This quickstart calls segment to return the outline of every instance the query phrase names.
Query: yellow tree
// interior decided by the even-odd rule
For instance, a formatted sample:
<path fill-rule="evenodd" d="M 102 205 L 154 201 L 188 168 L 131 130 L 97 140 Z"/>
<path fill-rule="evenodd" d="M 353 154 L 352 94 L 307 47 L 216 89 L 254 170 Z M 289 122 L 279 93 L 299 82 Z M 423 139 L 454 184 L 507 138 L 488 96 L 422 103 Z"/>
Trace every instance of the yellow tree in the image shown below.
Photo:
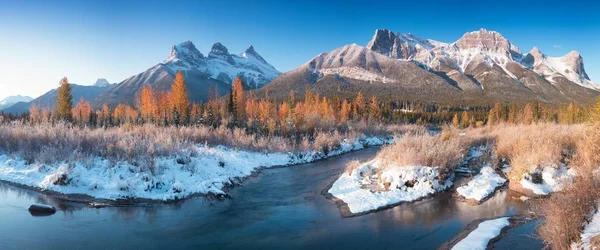
<path fill-rule="evenodd" d="M 532 123 L 534 119 L 534 116 L 532 108 L 530 104 L 527 104 L 524 109 L 523 111 L 522 122 L 523 124 L 527 124 L 527 125 Z"/>
<path fill-rule="evenodd" d="M 82 123 L 89 122 L 90 116 L 90 115 L 92 111 L 90 103 L 86 101 L 82 96 L 76 106 L 72 109 L 72 116 L 76 122 Z"/>
<path fill-rule="evenodd" d="M 126 119 L 125 106 L 121 104 L 120 104 L 114 109 L 113 113 L 113 117 L 118 124 L 123 123 Z"/>
<path fill-rule="evenodd" d="M 157 119 L 157 101 L 156 96 L 151 85 L 148 85 L 143 87 L 138 100 L 137 105 L 142 117 L 145 121 L 149 121 Z"/>
<path fill-rule="evenodd" d="M 60 86 L 58 90 L 57 101 L 57 112 L 56 114 L 59 119 L 71 121 L 72 117 L 72 102 L 71 87 L 66 77 L 63 77 L 60 82 Z"/>
<path fill-rule="evenodd" d="M 32 122 L 36 122 L 40 121 L 41 117 L 41 114 L 40 109 L 39 109 L 37 104 L 33 103 L 30 107 L 29 111 L 29 115 L 30 119 Z"/>
<path fill-rule="evenodd" d="M 348 103 L 346 99 L 345 98 L 342 102 L 340 109 L 339 116 L 339 121 L 340 123 L 344 123 L 348 121 L 351 110 L 350 104 Z"/>
<path fill-rule="evenodd" d="M 457 113 L 455 113 L 452 120 L 452 123 L 454 127 L 459 127 L 460 125 L 459 118 Z"/>
<path fill-rule="evenodd" d="M 175 77 L 175 79 L 171 87 L 171 96 L 170 100 L 173 111 L 175 113 L 181 117 L 187 117 L 189 114 L 189 101 L 187 93 L 184 79 L 182 71 L 178 71 Z"/>
<path fill-rule="evenodd" d="M 378 119 L 381 117 L 381 111 L 379 106 L 377 102 L 376 96 L 372 96 L 371 101 L 369 106 L 370 112 L 370 114 L 373 118 Z"/>
<path fill-rule="evenodd" d="M 358 116 L 362 115 L 364 111 L 365 107 L 365 98 L 361 91 L 360 93 L 359 91 L 355 100 L 355 102 L 356 112 Z"/>
<path fill-rule="evenodd" d="M 469 114 L 465 111 L 463 111 L 462 114 L 460 123 L 461 127 L 468 127 L 470 124 L 470 119 Z"/>
<path fill-rule="evenodd" d="M 595 104 L 590 115 L 591 117 L 590 116 L 591 121 L 595 123 L 599 123 L 600 121 L 600 95 L 596 100 Z"/>

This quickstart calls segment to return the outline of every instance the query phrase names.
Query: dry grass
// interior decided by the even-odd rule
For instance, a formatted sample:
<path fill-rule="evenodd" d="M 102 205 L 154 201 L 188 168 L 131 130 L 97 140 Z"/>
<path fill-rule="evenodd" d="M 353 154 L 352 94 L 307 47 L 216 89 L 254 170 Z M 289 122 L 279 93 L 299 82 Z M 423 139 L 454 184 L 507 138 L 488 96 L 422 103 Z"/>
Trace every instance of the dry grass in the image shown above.
<path fill-rule="evenodd" d="M 492 127 L 478 128 L 468 132 L 468 136 L 475 141 L 482 140 L 494 143 L 496 149 L 495 154 L 499 160 L 503 160 L 510 164 L 512 168 L 509 177 L 512 180 L 520 180 L 524 173 L 528 173 L 537 168 L 548 166 L 556 167 L 563 163 L 567 164 L 577 153 L 578 144 L 584 139 L 586 132 L 586 127 L 582 125 L 535 124 L 529 125 L 508 125 L 505 124 Z"/>
<path fill-rule="evenodd" d="M 540 236 L 547 246 L 551 249 L 569 249 L 571 242 L 579 241 L 583 223 L 594 209 L 600 195 L 597 181 L 590 176 L 583 175 L 576 178 L 569 189 L 554 194 L 549 198 L 541 203 L 538 209 L 539 213 L 546 218 L 538 228 Z"/>
<path fill-rule="evenodd" d="M 187 152 L 193 152 L 192 148 L 198 144 L 221 145 L 252 151 L 271 152 L 289 152 L 311 150 L 330 150 L 339 146 L 344 138 L 357 138 L 361 133 L 354 129 L 349 129 L 342 133 L 335 131 L 317 131 L 311 134 L 305 135 L 283 137 L 268 135 L 261 136 L 248 133 L 242 129 L 229 129 L 224 126 L 215 128 L 206 126 L 171 127 L 162 127 L 149 124 L 141 125 L 134 125 L 126 124 L 119 127 L 103 128 L 91 128 L 75 126 L 64 123 L 51 124 L 47 123 L 32 125 L 16 122 L 0 124 L 0 153 L 19 156 L 31 163 L 35 162 L 48 163 L 77 160 L 86 160 L 92 157 L 103 157 L 110 160 L 122 160 L 134 162 L 158 156 L 178 155 Z M 383 134 L 388 130 L 384 126 L 368 131 Z"/>
<path fill-rule="evenodd" d="M 393 144 L 385 147 L 378 153 L 377 158 L 381 160 L 382 167 L 381 170 L 388 168 L 408 166 L 432 166 L 440 168 L 440 174 L 443 178 L 459 164 L 463 157 L 465 152 L 465 145 L 458 136 L 456 132 L 448 132 L 441 132 L 445 136 L 439 135 L 432 135 L 428 133 L 405 134 L 400 140 Z"/>
<path fill-rule="evenodd" d="M 597 173 L 597 169 L 600 164 L 600 123 L 595 125 L 582 127 L 579 125 L 573 139 L 576 139 L 576 152 L 572 164 L 577 170 L 578 175 L 572 184 L 566 190 L 554 194 L 548 199 L 541 203 L 538 210 L 545 219 L 544 223 L 539 226 L 538 231 L 547 246 L 552 249 L 569 249 L 572 242 L 579 241 L 584 222 L 585 222 L 592 211 L 599 209 L 596 204 L 600 198 L 600 183 Z M 584 130 L 583 135 L 580 135 L 580 130 Z"/>

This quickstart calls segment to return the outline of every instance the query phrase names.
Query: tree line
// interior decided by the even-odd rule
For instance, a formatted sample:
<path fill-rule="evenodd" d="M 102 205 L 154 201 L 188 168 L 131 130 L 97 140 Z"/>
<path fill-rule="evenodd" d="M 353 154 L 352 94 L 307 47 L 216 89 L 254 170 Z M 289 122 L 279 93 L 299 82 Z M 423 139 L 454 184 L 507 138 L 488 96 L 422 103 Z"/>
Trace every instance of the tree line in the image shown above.
<path fill-rule="evenodd" d="M 291 132 L 308 132 L 318 129 L 344 128 L 355 122 L 370 124 L 401 123 L 442 125 L 449 123 L 460 128 L 473 127 L 502 123 L 521 124 L 528 124 L 540 122 L 550 122 L 570 124 L 583 122 L 593 118 L 596 114 L 600 114 L 600 101 L 594 106 L 579 106 L 572 103 L 564 106 L 550 105 L 537 102 L 522 105 L 497 103 L 491 106 L 457 107 L 401 101 L 379 102 L 376 96 L 365 96 L 360 92 L 353 98 L 325 97 L 306 89 L 303 98 L 297 100 L 293 91 L 282 101 L 275 101 L 267 95 L 263 97 L 256 97 L 253 92 L 247 93 L 241 78 L 236 77 L 231 85 L 230 92 L 228 96 L 210 98 L 206 103 L 195 103 L 190 101 L 186 89 L 186 84 L 182 73 L 178 71 L 169 91 L 157 91 L 150 85 L 144 85 L 133 106 L 121 104 L 112 109 L 105 103 L 100 109 L 94 110 L 89 102 L 82 98 L 73 106 L 70 86 L 66 77 L 61 80 L 55 107 L 51 110 L 32 103 L 28 117 L 31 122 L 50 122 L 62 120 L 79 125 L 100 127 L 150 123 L 164 126 L 173 125 L 198 125 L 241 127 L 253 132 L 275 134 L 285 134 Z"/>

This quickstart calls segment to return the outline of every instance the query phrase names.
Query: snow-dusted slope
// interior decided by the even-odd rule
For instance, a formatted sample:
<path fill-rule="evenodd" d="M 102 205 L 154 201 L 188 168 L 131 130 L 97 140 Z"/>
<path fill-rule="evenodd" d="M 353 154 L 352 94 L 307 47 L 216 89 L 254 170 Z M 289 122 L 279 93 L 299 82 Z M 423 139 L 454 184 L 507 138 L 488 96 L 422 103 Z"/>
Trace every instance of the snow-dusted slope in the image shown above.
<path fill-rule="evenodd" d="M 4 110 L 4 109 L 8 108 L 16 103 L 21 102 L 26 102 L 24 103 L 30 102 L 34 99 L 33 98 L 26 96 L 16 95 L 18 96 L 11 96 L 7 97 L 0 101 L 0 110 Z"/>

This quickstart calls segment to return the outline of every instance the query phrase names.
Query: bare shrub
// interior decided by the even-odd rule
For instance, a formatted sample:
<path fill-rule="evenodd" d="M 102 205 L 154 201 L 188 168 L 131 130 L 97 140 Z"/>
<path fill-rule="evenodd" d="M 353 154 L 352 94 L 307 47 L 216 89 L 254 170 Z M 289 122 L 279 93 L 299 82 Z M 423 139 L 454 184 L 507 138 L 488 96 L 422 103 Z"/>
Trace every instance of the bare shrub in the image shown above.
<path fill-rule="evenodd" d="M 597 181 L 592 176 L 590 172 L 589 175 L 580 175 L 575 179 L 570 188 L 562 192 L 555 193 L 549 198 L 540 204 L 538 210 L 545 220 L 538 228 L 539 235 L 547 246 L 551 249 L 570 249 L 571 242 L 579 241 L 583 223 L 594 209 L 600 195 Z"/>

